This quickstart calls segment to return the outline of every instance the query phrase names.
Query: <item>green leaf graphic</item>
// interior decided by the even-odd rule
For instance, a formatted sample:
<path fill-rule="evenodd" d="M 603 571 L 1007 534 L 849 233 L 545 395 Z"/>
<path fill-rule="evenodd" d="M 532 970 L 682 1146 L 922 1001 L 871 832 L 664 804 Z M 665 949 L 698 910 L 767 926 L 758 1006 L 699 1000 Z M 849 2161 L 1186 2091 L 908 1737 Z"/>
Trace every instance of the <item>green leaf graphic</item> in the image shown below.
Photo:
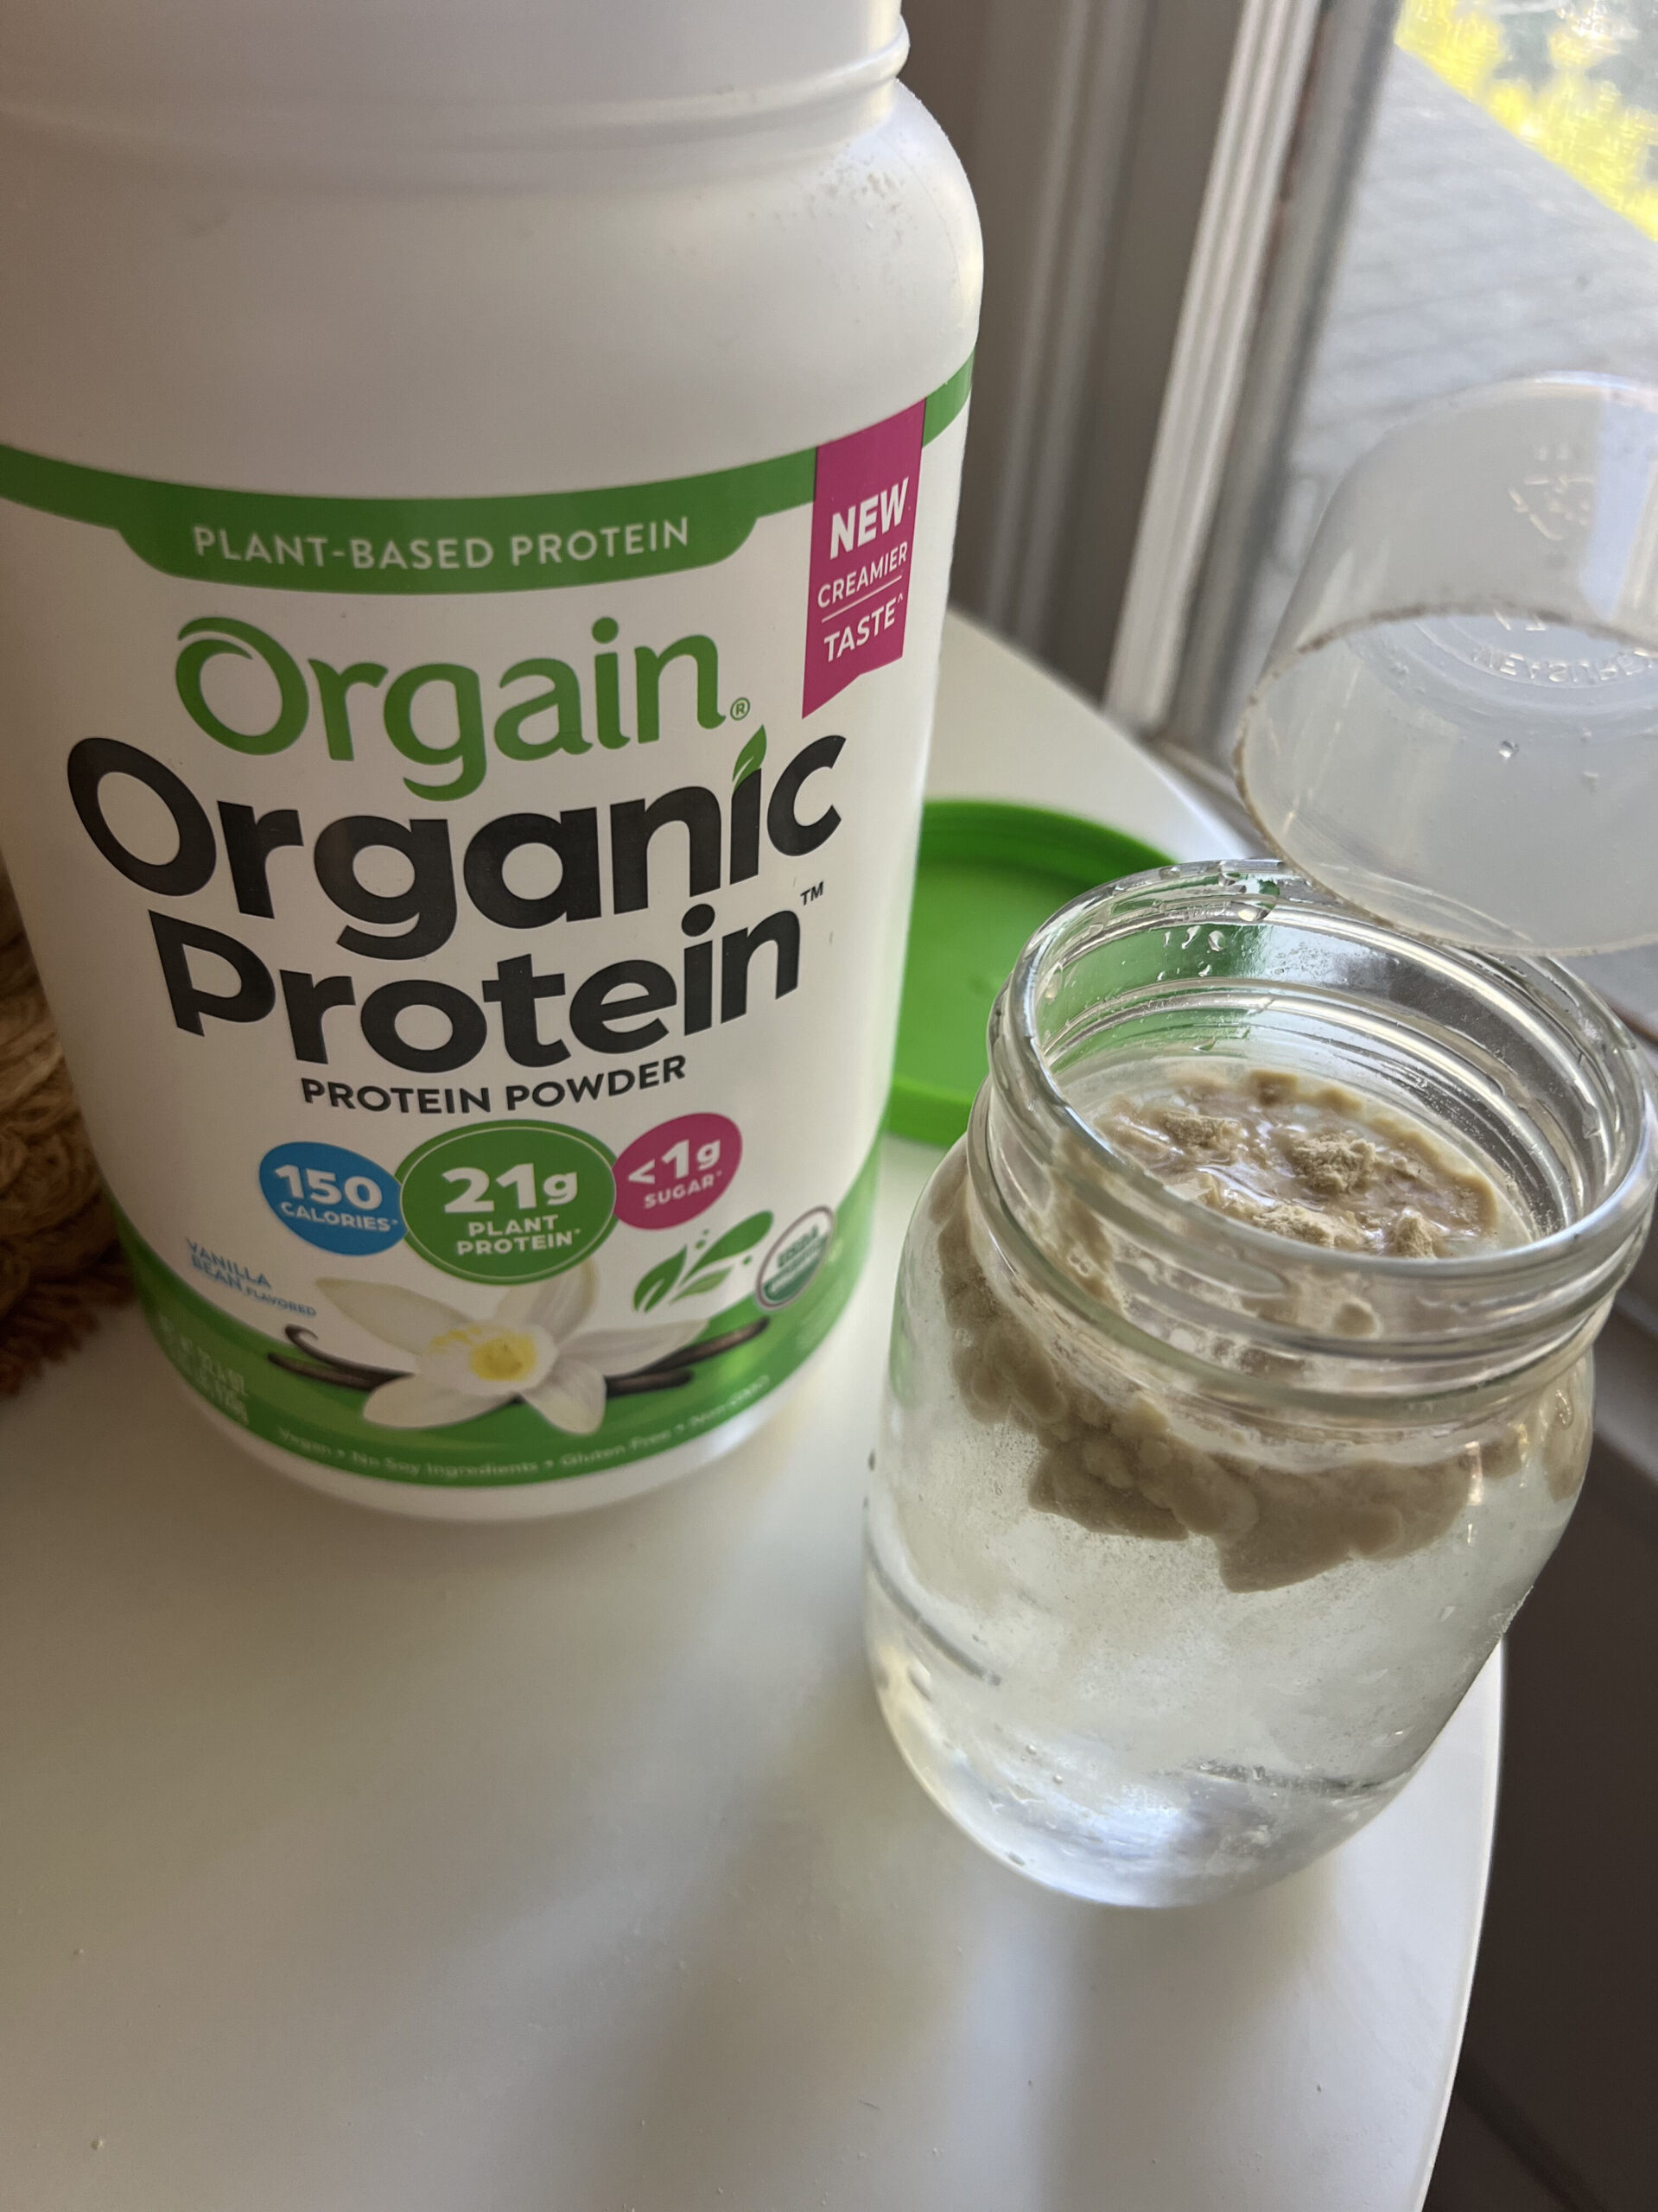
<path fill-rule="evenodd" d="M 728 1266 L 716 1269 L 711 1275 L 702 1274 L 696 1275 L 677 1294 L 674 1302 L 679 1302 L 685 1298 L 717 1288 L 732 1272 Z"/>
<path fill-rule="evenodd" d="M 682 1247 L 679 1251 L 647 1271 L 640 1279 L 634 1290 L 632 1300 L 635 1310 L 649 1310 L 661 1302 L 677 1280 L 686 1257 L 686 1249 Z"/>
<path fill-rule="evenodd" d="M 729 1230 L 698 1257 L 694 1272 L 701 1272 L 746 1252 L 762 1239 L 772 1226 L 773 1216 L 770 1211 L 762 1211 L 748 1217 Z"/>
<path fill-rule="evenodd" d="M 763 724 L 754 733 L 740 750 L 733 770 L 733 784 L 734 787 L 759 768 L 766 752 L 766 733 Z"/>

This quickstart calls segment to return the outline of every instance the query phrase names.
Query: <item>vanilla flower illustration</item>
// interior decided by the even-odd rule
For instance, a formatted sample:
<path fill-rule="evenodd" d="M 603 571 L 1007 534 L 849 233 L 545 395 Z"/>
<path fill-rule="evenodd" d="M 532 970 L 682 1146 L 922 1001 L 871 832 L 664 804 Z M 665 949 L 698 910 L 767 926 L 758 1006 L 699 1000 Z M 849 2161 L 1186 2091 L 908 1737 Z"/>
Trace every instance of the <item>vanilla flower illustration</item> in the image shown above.
<path fill-rule="evenodd" d="M 590 1262 L 559 1277 L 507 1291 L 488 1319 L 477 1319 L 426 1295 L 397 1286 L 337 1279 L 320 1281 L 316 1286 L 348 1319 L 416 1359 L 416 1371 L 382 1383 L 370 1393 L 362 1412 L 369 1423 L 397 1428 L 440 1427 L 467 1421 L 518 1399 L 561 1431 L 588 1435 L 600 1427 L 606 1407 L 606 1377 L 632 1374 L 688 1344 L 702 1330 L 696 1319 L 638 1329 L 580 1332 L 597 1291 L 597 1272 Z"/>

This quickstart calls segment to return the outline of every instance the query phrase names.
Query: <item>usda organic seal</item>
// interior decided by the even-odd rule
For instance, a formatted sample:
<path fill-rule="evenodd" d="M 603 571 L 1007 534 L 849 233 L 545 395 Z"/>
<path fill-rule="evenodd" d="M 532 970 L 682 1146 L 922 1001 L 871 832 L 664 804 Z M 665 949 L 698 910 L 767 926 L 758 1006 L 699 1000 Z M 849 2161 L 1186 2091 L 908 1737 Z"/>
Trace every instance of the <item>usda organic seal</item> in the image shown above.
<path fill-rule="evenodd" d="M 761 1306 L 774 1309 L 785 1306 L 801 1294 L 813 1279 L 827 1252 L 835 1225 L 834 1210 L 819 1206 L 801 1216 L 775 1240 L 764 1258 L 755 1294 Z"/>

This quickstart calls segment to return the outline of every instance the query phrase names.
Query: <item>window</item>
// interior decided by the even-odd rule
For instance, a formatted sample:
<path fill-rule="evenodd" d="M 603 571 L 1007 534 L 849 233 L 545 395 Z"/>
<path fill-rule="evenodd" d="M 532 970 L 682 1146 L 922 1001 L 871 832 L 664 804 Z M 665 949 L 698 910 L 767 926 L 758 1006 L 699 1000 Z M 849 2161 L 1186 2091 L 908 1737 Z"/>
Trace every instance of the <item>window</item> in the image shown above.
<path fill-rule="evenodd" d="M 1219 761 L 1331 491 L 1347 467 L 1395 419 L 1419 404 L 1470 385 L 1555 369 L 1594 369 L 1658 382 L 1658 0 L 1586 0 L 1580 5 L 1539 4 L 1539 0 L 1405 0 L 1378 73 L 1378 94 L 1336 249 L 1317 300 L 1302 305 L 1310 335 L 1299 375 L 1261 382 L 1240 410 L 1231 462 L 1164 717 L 1168 728 L 1196 754 Z M 1248 482 L 1251 447 L 1274 457 Z M 1261 327 L 1273 312 L 1269 275 Z"/>

